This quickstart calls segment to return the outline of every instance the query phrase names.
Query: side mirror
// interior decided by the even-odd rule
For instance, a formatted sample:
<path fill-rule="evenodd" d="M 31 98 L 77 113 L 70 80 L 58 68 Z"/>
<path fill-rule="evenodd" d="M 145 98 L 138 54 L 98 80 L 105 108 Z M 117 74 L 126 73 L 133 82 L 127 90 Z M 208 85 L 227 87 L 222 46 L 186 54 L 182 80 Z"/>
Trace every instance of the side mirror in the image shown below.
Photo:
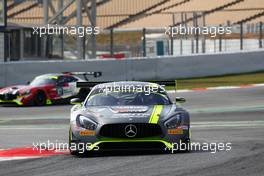
<path fill-rule="evenodd" d="M 81 104 L 82 103 L 80 99 L 78 98 L 74 98 L 70 100 L 70 103 L 74 105 L 79 104 Z"/>
<path fill-rule="evenodd" d="M 186 101 L 186 99 L 182 97 L 177 97 L 175 98 L 176 104 L 177 102 L 180 103 L 185 103 Z"/>

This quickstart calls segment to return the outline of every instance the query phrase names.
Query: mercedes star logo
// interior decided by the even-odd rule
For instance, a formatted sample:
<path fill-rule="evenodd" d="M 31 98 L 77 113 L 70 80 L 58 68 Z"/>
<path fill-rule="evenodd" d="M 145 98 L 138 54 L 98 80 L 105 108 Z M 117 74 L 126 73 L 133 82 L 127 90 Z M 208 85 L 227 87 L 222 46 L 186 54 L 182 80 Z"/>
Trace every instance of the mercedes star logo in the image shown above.
<path fill-rule="evenodd" d="M 126 136 L 131 138 L 136 136 L 137 132 L 137 129 L 135 125 L 131 124 L 130 124 L 126 126 L 125 129 L 125 134 Z"/>

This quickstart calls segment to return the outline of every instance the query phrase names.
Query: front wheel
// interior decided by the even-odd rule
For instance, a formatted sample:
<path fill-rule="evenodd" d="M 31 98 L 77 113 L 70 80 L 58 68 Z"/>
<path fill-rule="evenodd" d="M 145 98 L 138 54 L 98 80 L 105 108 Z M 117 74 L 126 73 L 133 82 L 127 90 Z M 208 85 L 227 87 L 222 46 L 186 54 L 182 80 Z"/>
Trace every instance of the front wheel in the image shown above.
<path fill-rule="evenodd" d="M 34 101 L 35 105 L 39 106 L 43 106 L 46 105 L 46 101 L 47 99 L 45 93 L 43 91 L 39 91 L 39 93 L 38 91 L 34 99 Z"/>
<path fill-rule="evenodd" d="M 69 133 L 69 150 L 71 155 L 77 155 L 79 153 L 77 149 L 76 150 L 72 149 L 73 144 L 72 137 L 72 132 L 70 128 Z"/>
<path fill-rule="evenodd" d="M 179 141 L 174 143 L 170 143 L 172 144 L 172 148 L 168 149 L 166 146 L 165 150 L 165 153 L 173 154 L 176 153 L 187 153 L 191 152 L 191 143 L 189 138 L 184 138 Z"/>

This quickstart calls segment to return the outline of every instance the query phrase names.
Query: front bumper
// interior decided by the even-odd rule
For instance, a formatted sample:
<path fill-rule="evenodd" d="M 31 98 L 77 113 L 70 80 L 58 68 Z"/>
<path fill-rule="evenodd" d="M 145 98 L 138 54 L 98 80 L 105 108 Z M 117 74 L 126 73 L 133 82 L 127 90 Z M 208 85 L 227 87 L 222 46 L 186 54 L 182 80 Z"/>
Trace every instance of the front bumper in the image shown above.
<path fill-rule="evenodd" d="M 102 151 L 109 150 L 160 150 L 167 149 L 169 150 L 173 148 L 172 144 L 164 140 L 160 139 L 102 139 L 97 142 L 94 143 L 89 146 L 89 150 L 104 150 Z"/>
<path fill-rule="evenodd" d="M 16 95 L 8 96 L 7 96 L 3 94 L 1 94 L 0 97 L 0 104 L 13 104 L 20 105 L 20 106 L 24 104 L 22 100 L 23 100 L 23 98 L 25 97 Z"/>
<path fill-rule="evenodd" d="M 13 95 L 9 97 L 4 94 L 0 94 L 0 104 L 6 105 L 7 104 L 14 104 L 19 106 L 34 105 L 33 99 L 34 101 L 34 95 L 31 94 L 29 95 L 24 96 L 20 95 Z M 50 105 L 54 103 L 49 99 L 46 100 L 46 105 Z"/>
<path fill-rule="evenodd" d="M 173 149 L 173 144 L 178 143 L 183 140 L 189 139 L 190 135 L 189 133 L 189 129 L 186 129 L 182 130 L 182 134 L 169 134 L 167 133 L 168 129 L 162 129 L 163 133 L 162 136 L 147 137 L 141 138 L 116 138 L 104 137 L 100 136 L 100 128 L 95 131 L 89 132 L 87 131 L 90 131 L 85 129 L 79 128 L 74 128 L 74 126 L 71 126 L 70 135 L 70 139 L 72 142 L 77 144 L 82 143 L 86 145 L 88 144 L 89 150 L 144 150 L 161 150 L 169 150 Z M 86 135 L 79 135 L 81 134 L 88 134 Z"/>

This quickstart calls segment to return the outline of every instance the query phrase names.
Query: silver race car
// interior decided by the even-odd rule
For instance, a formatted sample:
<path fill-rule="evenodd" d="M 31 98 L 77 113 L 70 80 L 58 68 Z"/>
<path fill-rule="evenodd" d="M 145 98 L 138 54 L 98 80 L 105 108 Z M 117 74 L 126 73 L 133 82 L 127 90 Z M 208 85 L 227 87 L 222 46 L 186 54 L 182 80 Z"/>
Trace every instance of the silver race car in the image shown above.
<path fill-rule="evenodd" d="M 183 143 L 188 144 L 190 141 L 190 120 L 189 113 L 181 107 L 179 103 L 185 102 L 185 98 L 176 98 L 176 104 L 171 101 L 166 92 L 164 86 L 155 83 L 143 82 L 126 81 L 124 82 L 116 82 L 99 84 L 94 86 L 84 102 L 80 102 L 77 98 L 71 100 L 72 103 L 77 105 L 72 107 L 69 134 L 69 148 L 72 155 L 89 151 L 103 150 L 149 150 L 164 149 L 169 150 L 173 148 L 175 143 Z"/>

